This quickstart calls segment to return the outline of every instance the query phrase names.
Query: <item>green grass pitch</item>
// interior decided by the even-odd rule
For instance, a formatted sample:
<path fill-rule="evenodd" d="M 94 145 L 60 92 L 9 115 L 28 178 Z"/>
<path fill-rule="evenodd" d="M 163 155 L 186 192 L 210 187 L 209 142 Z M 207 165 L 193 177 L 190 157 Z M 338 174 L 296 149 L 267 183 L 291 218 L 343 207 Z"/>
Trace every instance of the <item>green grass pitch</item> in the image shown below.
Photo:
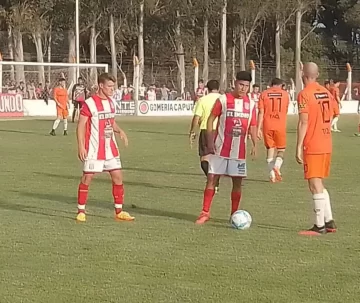
<path fill-rule="evenodd" d="M 128 133 L 130 145 L 127 149 L 121 148 L 125 182 L 125 209 L 137 217 L 135 222 L 114 222 L 110 180 L 107 175 L 97 176 L 91 186 L 88 205 L 88 221 L 84 224 L 75 223 L 77 187 L 82 165 L 77 161 L 75 126 L 71 123 L 69 137 L 63 137 L 61 124 L 56 138 L 48 135 L 53 121 L 40 120 L 0 121 L 1 162 L 0 231 L 0 303 L 86 303 L 203 302 L 227 303 L 238 302 L 310 303 L 321 302 L 359 302 L 360 237 L 359 232 L 360 189 L 359 185 L 360 139 L 352 136 L 357 127 L 357 117 L 343 115 L 338 123 L 343 133 L 334 134 L 334 147 L 331 177 L 326 182 L 332 200 L 335 217 L 339 228 L 338 233 L 314 238 L 305 238 L 297 235 L 298 230 L 310 227 L 312 212 L 311 198 L 302 174 L 302 167 L 296 164 L 294 157 L 296 117 L 289 118 L 288 137 L 288 148 L 283 169 L 284 182 L 277 184 L 268 183 L 264 149 L 260 146 L 258 160 L 249 162 L 249 178 L 244 182 L 242 207 L 252 213 L 253 225 L 248 231 L 233 230 L 228 224 L 230 205 L 230 179 L 222 179 L 220 193 L 213 199 L 212 220 L 204 226 L 195 226 L 194 222 L 201 209 L 203 187 L 205 180 L 200 171 L 196 149 L 190 150 L 188 140 L 189 119 L 165 118 L 119 118 L 119 123 Z"/>

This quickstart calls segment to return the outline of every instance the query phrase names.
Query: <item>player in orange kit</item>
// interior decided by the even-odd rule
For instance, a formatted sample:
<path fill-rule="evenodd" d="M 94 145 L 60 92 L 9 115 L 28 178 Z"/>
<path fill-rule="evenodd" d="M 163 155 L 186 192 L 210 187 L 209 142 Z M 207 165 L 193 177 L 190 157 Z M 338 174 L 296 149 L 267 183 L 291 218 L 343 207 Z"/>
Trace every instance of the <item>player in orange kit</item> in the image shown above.
<path fill-rule="evenodd" d="M 332 86 L 330 86 L 330 93 L 332 94 L 334 101 L 335 101 L 333 106 L 334 110 L 334 117 L 332 121 L 331 130 L 334 132 L 342 132 L 338 129 L 337 124 L 338 120 L 339 120 L 341 105 L 340 93 L 339 91 L 340 81 L 338 80 L 334 80 Z"/>
<path fill-rule="evenodd" d="M 60 78 L 59 81 L 59 86 L 55 87 L 53 93 L 54 101 L 56 102 L 57 116 L 56 120 L 54 122 L 53 127 L 50 133 L 50 135 L 54 136 L 56 135 L 55 131 L 57 128 L 60 122 L 60 120 L 63 120 L 64 126 L 64 136 L 68 135 L 67 134 L 68 116 L 69 115 L 68 108 L 70 106 L 69 102 L 68 93 L 66 87 L 66 81 L 64 78 Z"/>
<path fill-rule="evenodd" d="M 288 108 L 290 101 L 289 94 L 282 89 L 283 81 L 278 78 L 272 79 L 271 87 L 263 92 L 260 97 L 258 106 L 259 110 L 258 119 L 258 138 L 260 139 L 264 138 L 264 143 L 267 150 L 267 160 L 270 176 L 270 181 L 272 182 L 281 181 L 282 179 L 280 170 L 283 163 L 284 154 L 286 146 L 286 125 Z"/>
<path fill-rule="evenodd" d="M 315 217 L 313 227 L 308 230 L 300 232 L 299 234 L 308 236 L 319 235 L 329 232 L 336 232 L 336 226 L 333 219 L 329 193 L 325 188 L 323 183 L 323 179 L 329 176 L 332 150 L 332 143 L 331 124 L 333 113 L 333 98 L 329 91 L 318 83 L 317 79 L 319 75 L 318 66 L 314 63 L 308 63 L 304 65 L 303 74 L 303 80 L 305 87 L 298 96 L 299 119 L 297 133 L 297 144 L 296 159 L 298 163 L 304 165 L 304 174 L 313 197 Z"/>

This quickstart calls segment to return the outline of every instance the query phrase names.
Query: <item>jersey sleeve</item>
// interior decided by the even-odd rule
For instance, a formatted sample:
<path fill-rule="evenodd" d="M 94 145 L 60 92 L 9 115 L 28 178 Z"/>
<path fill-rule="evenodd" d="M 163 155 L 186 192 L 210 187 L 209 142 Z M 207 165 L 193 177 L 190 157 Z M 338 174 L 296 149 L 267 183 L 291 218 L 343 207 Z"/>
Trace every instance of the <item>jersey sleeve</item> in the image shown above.
<path fill-rule="evenodd" d="M 198 100 L 195 105 L 194 114 L 195 115 L 201 117 L 203 114 L 203 108 L 201 100 Z"/>
<path fill-rule="evenodd" d="M 252 115 L 251 119 L 250 124 L 251 127 L 256 126 L 257 126 L 257 121 L 256 112 L 256 108 L 255 105 L 252 111 Z"/>
<path fill-rule="evenodd" d="M 81 109 L 80 114 L 81 115 L 88 117 L 91 117 L 92 115 L 88 106 L 86 103 L 84 103 Z"/>
<path fill-rule="evenodd" d="M 308 101 L 307 96 L 303 93 L 305 92 L 300 92 L 297 99 L 298 107 L 299 114 L 304 113 L 308 113 Z"/>
<path fill-rule="evenodd" d="M 222 105 L 220 100 L 218 99 L 217 99 L 211 112 L 211 114 L 215 116 L 215 117 L 219 117 L 221 115 L 222 111 Z"/>
<path fill-rule="evenodd" d="M 260 109 L 264 109 L 264 96 L 265 95 L 261 94 L 258 102 L 258 108 Z"/>

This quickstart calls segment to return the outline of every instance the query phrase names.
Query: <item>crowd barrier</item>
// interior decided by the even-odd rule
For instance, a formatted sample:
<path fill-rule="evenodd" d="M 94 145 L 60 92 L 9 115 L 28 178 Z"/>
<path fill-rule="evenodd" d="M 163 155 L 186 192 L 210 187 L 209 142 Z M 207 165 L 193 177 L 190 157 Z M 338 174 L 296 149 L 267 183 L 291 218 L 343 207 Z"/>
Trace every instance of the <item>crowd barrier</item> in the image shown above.
<path fill-rule="evenodd" d="M 168 101 L 138 101 L 138 109 L 136 112 L 136 103 L 133 101 L 115 101 L 116 107 L 116 114 L 122 116 L 132 116 L 137 114 L 139 116 L 164 117 L 178 116 L 193 116 L 194 101 L 173 100 Z M 56 117 L 56 108 L 54 100 L 49 100 L 47 105 L 43 100 L 32 100 L 24 99 L 18 94 L 0 94 L 0 117 L 10 117 L 39 116 Z M 358 112 L 358 106 L 359 102 L 354 100 L 355 101 L 343 101 L 341 111 L 342 114 L 353 114 Z M 288 113 L 290 115 L 297 114 L 297 109 L 296 102 L 291 102 L 289 106 Z M 72 104 L 69 112 L 72 113 L 73 108 Z"/>

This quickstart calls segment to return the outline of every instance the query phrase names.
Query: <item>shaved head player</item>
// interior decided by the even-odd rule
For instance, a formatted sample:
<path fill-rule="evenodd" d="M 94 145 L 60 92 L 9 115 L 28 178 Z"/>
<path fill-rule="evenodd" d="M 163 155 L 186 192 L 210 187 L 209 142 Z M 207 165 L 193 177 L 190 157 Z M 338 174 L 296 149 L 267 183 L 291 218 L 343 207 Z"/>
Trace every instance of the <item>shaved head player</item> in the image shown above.
<path fill-rule="evenodd" d="M 313 196 L 314 210 L 314 224 L 312 228 L 301 232 L 298 234 L 311 236 L 324 234 L 327 232 L 336 232 L 336 227 L 333 219 L 329 193 L 324 186 L 323 179 L 329 176 L 332 150 L 332 142 L 331 125 L 333 114 L 333 98 L 330 92 L 316 81 L 319 76 L 318 66 L 312 62 L 304 65 L 302 78 L 305 86 L 298 96 L 299 119 L 297 133 L 297 146 L 296 159 L 298 163 L 304 165 L 304 174 L 305 178 L 308 182 L 309 189 Z"/>

